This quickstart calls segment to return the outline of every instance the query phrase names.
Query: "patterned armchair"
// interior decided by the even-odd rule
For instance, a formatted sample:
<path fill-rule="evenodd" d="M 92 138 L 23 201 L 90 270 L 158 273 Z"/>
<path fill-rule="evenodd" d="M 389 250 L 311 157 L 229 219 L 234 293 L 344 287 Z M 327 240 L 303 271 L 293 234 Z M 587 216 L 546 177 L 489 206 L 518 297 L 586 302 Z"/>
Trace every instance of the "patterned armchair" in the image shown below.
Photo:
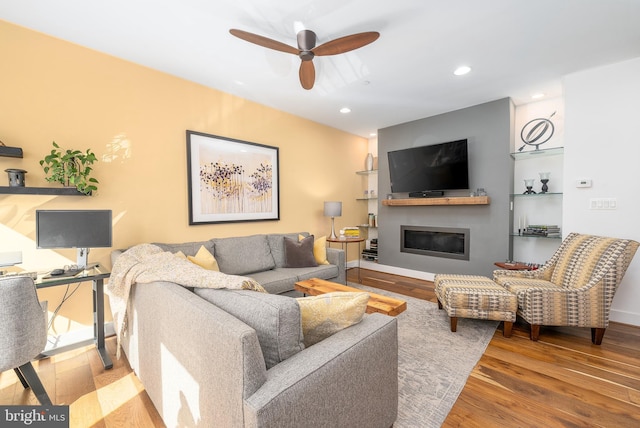
<path fill-rule="evenodd" d="M 639 245 L 637 241 L 571 233 L 563 241 L 559 248 L 548 262 L 538 270 L 530 271 L 519 271 L 497 270 L 493 273 L 494 281 L 517 295 L 518 303 L 518 314 L 531 325 L 531 340 L 538 340 L 541 325 L 550 326 L 563 326 L 590 327 L 593 344 L 600 345 L 609 321 L 610 308 L 615 293 Z"/>

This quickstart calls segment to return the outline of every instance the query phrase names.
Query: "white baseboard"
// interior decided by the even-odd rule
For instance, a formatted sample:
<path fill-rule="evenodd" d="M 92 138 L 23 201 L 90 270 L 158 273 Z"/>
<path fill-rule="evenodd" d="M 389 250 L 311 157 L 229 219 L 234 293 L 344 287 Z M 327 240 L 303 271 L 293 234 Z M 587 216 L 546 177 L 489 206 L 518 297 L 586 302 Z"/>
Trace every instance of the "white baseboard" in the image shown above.
<path fill-rule="evenodd" d="M 610 321 L 624 324 L 636 326 L 640 326 L 640 313 L 636 313 L 625 311 L 619 310 L 612 308 L 610 312 Z"/>

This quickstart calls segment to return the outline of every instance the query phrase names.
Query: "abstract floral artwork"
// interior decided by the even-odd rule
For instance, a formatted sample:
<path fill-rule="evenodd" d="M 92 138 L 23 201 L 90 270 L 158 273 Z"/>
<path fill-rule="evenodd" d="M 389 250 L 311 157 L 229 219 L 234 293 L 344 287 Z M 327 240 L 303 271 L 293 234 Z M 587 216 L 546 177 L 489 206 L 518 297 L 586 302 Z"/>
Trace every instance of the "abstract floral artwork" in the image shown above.
<path fill-rule="evenodd" d="M 274 220 L 279 220 L 278 148 L 239 140 L 191 131 L 187 131 L 187 157 L 189 180 L 189 225 L 211 223 Z"/>

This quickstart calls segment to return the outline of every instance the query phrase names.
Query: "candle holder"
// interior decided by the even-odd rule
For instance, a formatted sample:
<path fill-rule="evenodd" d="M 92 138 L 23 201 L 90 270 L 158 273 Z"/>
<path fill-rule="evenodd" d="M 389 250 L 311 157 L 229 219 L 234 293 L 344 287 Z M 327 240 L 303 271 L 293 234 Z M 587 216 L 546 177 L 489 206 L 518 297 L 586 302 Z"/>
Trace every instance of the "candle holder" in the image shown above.
<path fill-rule="evenodd" d="M 526 190 L 523 194 L 536 194 L 536 192 L 532 190 L 534 182 L 534 179 L 524 179 Z"/>
<path fill-rule="evenodd" d="M 548 172 L 541 172 L 539 173 L 540 177 L 540 180 L 542 183 L 541 193 L 546 193 L 548 190 L 548 186 L 547 184 L 549 180 L 550 173 Z"/>

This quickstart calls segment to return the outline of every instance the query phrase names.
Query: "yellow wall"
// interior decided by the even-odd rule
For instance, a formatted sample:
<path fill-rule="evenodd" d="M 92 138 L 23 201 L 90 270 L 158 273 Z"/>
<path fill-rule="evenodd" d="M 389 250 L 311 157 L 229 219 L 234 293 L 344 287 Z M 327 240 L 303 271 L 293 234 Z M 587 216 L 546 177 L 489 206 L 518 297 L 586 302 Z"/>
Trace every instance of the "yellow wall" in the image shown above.
<path fill-rule="evenodd" d="M 24 159 L 0 158 L 0 168 L 25 168 L 27 186 L 40 187 L 55 186 L 44 181 L 44 173 L 38 163 L 51 149 L 53 140 L 64 148 L 94 151 L 100 160 L 95 166 L 95 176 L 100 182 L 98 193 L 92 197 L 0 195 L 0 251 L 23 250 L 24 270 L 56 267 L 75 261 L 75 252 L 70 250 L 54 252 L 35 249 L 34 209 L 112 209 L 114 217 L 114 247 L 121 248 L 144 242 L 178 242 L 270 232 L 308 231 L 319 236 L 329 233 L 331 221 L 322 215 L 324 200 L 342 200 L 343 216 L 336 219 L 336 228 L 363 223 L 366 218 L 366 206 L 354 199 L 362 192 L 362 180 L 353 172 L 362 168 L 367 149 L 367 140 L 341 131 L 153 70 L 4 22 L 0 20 L 0 139 L 8 146 L 23 147 Z M 279 147 L 280 160 L 280 221 L 271 221 L 189 226 L 185 134 L 186 129 Z M 80 293 L 65 304 L 62 315 L 74 322 L 90 325 L 90 287 L 81 287 Z M 89 260 L 110 266 L 108 249 L 93 249 Z M 57 305 L 61 291 L 48 291 L 49 307 Z M 0 179 L 0 185 L 8 186 L 8 178 Z"/>

